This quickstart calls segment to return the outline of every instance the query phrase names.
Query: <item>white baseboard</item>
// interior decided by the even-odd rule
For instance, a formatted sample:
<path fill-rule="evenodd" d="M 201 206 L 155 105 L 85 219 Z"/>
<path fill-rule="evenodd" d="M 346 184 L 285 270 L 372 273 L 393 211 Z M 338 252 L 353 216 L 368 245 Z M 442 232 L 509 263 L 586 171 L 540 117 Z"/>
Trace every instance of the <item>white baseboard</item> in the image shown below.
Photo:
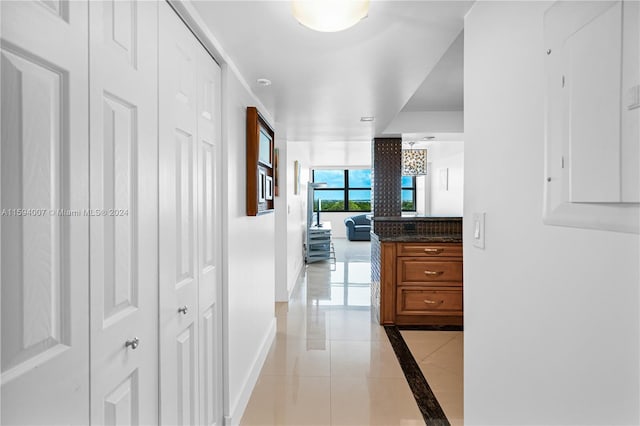
<path fill-rule="evenodd" d="M 299 282 L 301 277 L 304 272 L 304 269 L 305 265 L 303 259 L 300 259 L 300 260 L 297 266 L 296 271 L 295 277 L 292 282 L 290 287 L 288 289 L 288 297 L 287 301 L 291 300 L 292 295 L 296 287 L 296 286 Z"/>
<path fill-rule="evenodd" d="M 275 338 L 277 325 L 275 317 L 273 319 L 267 333 L 261 345 L 257 355 L 252 365 L 251 370 L 244 381 L 240 394 L 231 408 L 229 415 L 225 416 L 224 421 L 224 426 L 238 426 L 243 415 L 259 376 L 262 367 L 265 361 L 271 346 Z"/>
<path fill-rule="evenodd" d="M 300 257 L 297 261 L 297 263 L 294 269 L 296 274 L 287 274 L 287 278 L 286 289 L 282 288 L 279 288 L 276 293 L 275 302 L 289 302 L 300 277 L 304 270 L 304 257 Z"/>

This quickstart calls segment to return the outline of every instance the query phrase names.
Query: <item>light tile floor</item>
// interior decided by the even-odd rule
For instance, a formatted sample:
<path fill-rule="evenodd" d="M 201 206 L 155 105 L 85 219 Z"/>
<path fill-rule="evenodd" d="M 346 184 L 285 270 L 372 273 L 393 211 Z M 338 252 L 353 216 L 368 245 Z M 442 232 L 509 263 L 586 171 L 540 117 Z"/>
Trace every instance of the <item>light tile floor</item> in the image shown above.
<path fill-rule="evenodd" d="M 336 263 L 321 262 L 308 265 L 305 275 L 297 285 L 290 303 L 276 303 L 277 333 L 241 422 L 245 425 L 422 425 L 424 421 L 383 328 L 371 321 L 370 302 L 370 246 L 368 242 L 353 242 L 335 239 Z M 462 333 L 445 332 L 402 331 L 403 335 L 425 374 L 431 374 L 435 380 L 432 386 L 446 413 L 461 421 L 450 419 L 453 424 L 462 424 Z"/>
<path fill-rule="evenodd" d="M 464 424 L 463 415 L 463 332 L 443 331 L 424 331 L 402 330 L 401 333 L 405 341 L 451 425 L 456 426 Z"/>

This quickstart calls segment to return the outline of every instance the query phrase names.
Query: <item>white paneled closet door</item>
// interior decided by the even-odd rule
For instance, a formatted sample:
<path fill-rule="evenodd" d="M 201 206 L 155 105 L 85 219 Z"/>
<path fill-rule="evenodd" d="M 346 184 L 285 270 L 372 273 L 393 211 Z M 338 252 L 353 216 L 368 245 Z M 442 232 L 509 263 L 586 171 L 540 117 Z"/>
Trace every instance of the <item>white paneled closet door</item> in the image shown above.
<path fill-rule="evenodd" d="M 2 424 L 67 424 L 85 425 L 89 423 L 89 322 L 88 219 L 83 213 L 89 206 L 88 179 L 88 65 L 87 2 L 61 1 L 4 1 L 0 4 L 1 12 L 2 135 L 1 146 L 1 208 L 5 211 L 1 223 L 1 310 Z M 19 212 L 11 209 L 32 209 Z"/>
<path fill-rule="evenodd" d="M 198 258 L 199 302 L 198 306 L 200 342 L 200 402 L 201 412 L 200 424 L 208 426 L 222 424 L 222 364 L 220 346 L 222 339 L 220 296 L 221 269 L 219 263 L 221 246 L 219 189 L 221 176 L 220 162 L 221 72 L 220 68 L 202 46 L 198 46 L 197 90 L 198 170 L 198 230 L 197 234 L 199 243 Z"/>
<path fill-rule="evenodd" d="M 221 309 L 220 304 L 220 204 L 218 198 L 220 183 L 220 68 L 170 7 L 164 3 L 160 5 L 159 94 L 160 258 L 160 336 L 161 425 L 222 425 Z"/>
<path fill-rule="evenodd" d="M 167 4 L 163 2 L 160 7 L 159 84 L 159 112 L 160 258 L 160 339 L 161 423 L 165 425 L 198 425 L 198 330 L 197 215 L 197 126 L 196 111 L 197 43 L 187 28 Z"/>
<path fill-rule="evenodd" d="M 93 425 L 158 424 L 158 188 L 157 184 L 158 40 L 158 2 L 124 0 L 120 1 L 90 1 L 89 6 L 90 36 L 90 188 L 91 208 L 95 215 L 90 217 L 91 301 L 91 416 Z"/>

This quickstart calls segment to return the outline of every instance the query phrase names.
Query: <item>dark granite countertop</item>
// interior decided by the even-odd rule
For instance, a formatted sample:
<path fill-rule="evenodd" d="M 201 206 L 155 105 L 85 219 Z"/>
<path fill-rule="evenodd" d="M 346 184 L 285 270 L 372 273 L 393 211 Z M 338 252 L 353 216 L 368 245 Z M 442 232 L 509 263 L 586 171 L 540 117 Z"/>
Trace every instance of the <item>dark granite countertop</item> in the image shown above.
<path fill-rule="evenodd" d="M 370 219 L 379 222 L 440 222 L 444 221 L 451 222 L 462 222 L 462 217 L 450 217 L 428 216 L 394 216 L 390 217 L 378 216 L 374 216 Z"/>
<path fill-rule="evenodd" d="M 458 243 L 462 243 L 462 217 L 422 216 L 395 216 L 391 217 L 377 216 L 372 218 L 374 224 L 374 228 L 373 232 L 379 241 L 384 242 Z"/>
<path fill-rule="evenodd" d="M 462 235 L 433 235 L 411 234 L 402 234 L 386 236 L 382 236 L 374 234 L 380 242 L 414 242 L 437 243 L 462 243 Z"/>

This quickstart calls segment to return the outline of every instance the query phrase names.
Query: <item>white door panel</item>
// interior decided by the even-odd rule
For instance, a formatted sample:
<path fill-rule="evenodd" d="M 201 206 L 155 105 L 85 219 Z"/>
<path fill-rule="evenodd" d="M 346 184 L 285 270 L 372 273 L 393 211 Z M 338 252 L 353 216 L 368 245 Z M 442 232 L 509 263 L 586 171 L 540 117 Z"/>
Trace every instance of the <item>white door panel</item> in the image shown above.
<path fill-rule="evenodd" d="M 112 391 L 105 395 L 102 402 L 104 406 L 102 416 L 98 421 L 94 421 L 93 424 L 116 425 L 135 425 L 140 424 L 140 417 L 139 402 L 140 396 L 137 371 L 134 371 L 114 387 Z"/>
<path fill-rule="evenodd" d="M 222 378 L 220 341 L 221 343 L 221 330 L 219 317 L 220 315 L 218 305 L 214 303 L 204 310 L 200 317 L 200 376 L 201 424 L 206 425 L 222 425 Z"/>
<path fill-rule="evenodd" d="M 175 367 L 177 378 L 177 388 L 169 390 L 171 393 L 175 392 L 176 400 L 175 424 L 180 425 L 193 425 L 198 423 L 196 406 L 197 402 L 197 369 L 196 348 L 197 340 L 195 336 L 195 324 L 193 321 L 190 325 L 180 332 L 176 339 L 177 357 Z M 166 414 L 164 418 L 169 418 Z"/>
<path fill-rule="evenodd" d="M 154 424 L 158 422 L 158 378 L 157 329 L 158 325 L 157 230 L 157 2 L 127 1 L 92 1 L 89 6 L 90 20 L 91 189 L 91 209 L 105 215 L 95 215 L 90 218 L 91 240 L 91 415 L 93 424 Z M 138 338 L 135 348 L 125 343 Z"/>
<path fill-rule="evenodd" d="M 206 425 L 221 424 L 222 417 L 221 392 L 222 365 L 221 360 L 221 328 L 220 317 L 221 313 L 218 309 L 219 285 L 221 272 L 218 263 L 220 252 L 220 204 L 218 199 L 220 178 L 219 158 L 220 146 L 220 68 L 201 46 L 199 52 L 197 85 L 197 94 L 199 155 L 198 162 L 198 193 L 199 283 L 200 375 L 201 424 Z"/>
<path fill-rule="evenodd" d="M 216 112 L 219 108 L 219 94 L 220 68 L 201 46 L 199 52 L 198 83 L 198 131 L 199 147 L 198 178 L 199 188 L 198 195 L 199 255 L 200 301 L 202 305 L 202 313 L 215 301 L 217 284 L 216 280 L 217 268 L 216 261 L 219 249 L 218 220 L 218 207 L 216 186 L 219 180 L 217 163 L 219 154 L 219 123 L 215 122 Z"/>
<path fill-rule="evenodd" d="M 207 424 L 222 424 L 220 271 L 220 69 L 165 1 L 41 1 L 1 2 L 2 118 L 2 146 L 0 152 L 0 196 L 3 209 L 20 209 L 2 217 L 1 275 L 2 381 L 2 424 Z"/>
<path fill-rule="evenodd" d="M 191 33 L 167 4 L 160 5 L 159 86 L 159 110 L 160 240 L 160 381 L 161 423 L 165 425 L 198 425 L 198 330 L 197 215 L 197 162 L 196 77 L 198 44 Z"/>
<path fill-rule="evenodd" d="M 221 425 L 222 414 L 221 367 L 221 326 L 218 300 L 220 275 L 218 260 L 220 256 L 220 220 L 218 195 L 220 182 L 219 154 L 220 146 L 220 68 L 176 15 L 167 5 L 161 5 L 160 24 L 163 31 L 160 36 L 160 253 L 161 423 L 166 425 L 181 424 Z"/>
<path fill-rule="evenodd" d="M 1 223 L 2 243 L 1 256 L 2 294 L 2 424 L 87 424 L 89 420 L 88 392 L 89 388 L 88 295 L 88 220 L 83 212 L 88 208 L 87 77 L 87 5 L 83 2 L 23 2 L 1 2 L 2 131 L 1 152 L 1 207 L 4 212 Z M 11 209 L 28 209 L 19 212 Z"/>

